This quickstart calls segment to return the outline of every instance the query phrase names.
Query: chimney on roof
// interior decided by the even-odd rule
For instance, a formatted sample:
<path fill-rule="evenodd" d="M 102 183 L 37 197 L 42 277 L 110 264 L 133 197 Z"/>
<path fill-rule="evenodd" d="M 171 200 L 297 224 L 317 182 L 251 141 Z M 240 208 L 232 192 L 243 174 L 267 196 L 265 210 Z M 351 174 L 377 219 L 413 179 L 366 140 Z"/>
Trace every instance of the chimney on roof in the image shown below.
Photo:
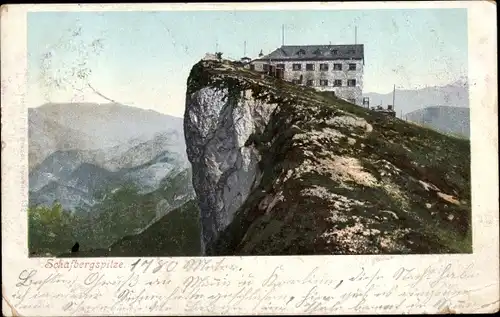
<path fill-rule="evenodd" d="M 262 57 L 264 55 L 262 49 L 261 50 L 259 54 L 259 57 Z"/>

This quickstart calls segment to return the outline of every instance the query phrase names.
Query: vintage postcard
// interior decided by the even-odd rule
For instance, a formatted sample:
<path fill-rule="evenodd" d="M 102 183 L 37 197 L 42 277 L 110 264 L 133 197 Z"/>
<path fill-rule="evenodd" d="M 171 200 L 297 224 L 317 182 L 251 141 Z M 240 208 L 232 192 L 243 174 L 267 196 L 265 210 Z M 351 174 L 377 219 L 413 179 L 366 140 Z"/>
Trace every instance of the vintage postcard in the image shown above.
<path fill-rule="evenodd" d="M 499 229 L 498 192 L 496 4 L 485 1 L 432 2 L 286 3 L 46 5 L 6 5 L 1 9 L 2 157 L 2 308 L 4 316 L 45 316 L 323 314 L 487 313 L 499 310 Z"/>

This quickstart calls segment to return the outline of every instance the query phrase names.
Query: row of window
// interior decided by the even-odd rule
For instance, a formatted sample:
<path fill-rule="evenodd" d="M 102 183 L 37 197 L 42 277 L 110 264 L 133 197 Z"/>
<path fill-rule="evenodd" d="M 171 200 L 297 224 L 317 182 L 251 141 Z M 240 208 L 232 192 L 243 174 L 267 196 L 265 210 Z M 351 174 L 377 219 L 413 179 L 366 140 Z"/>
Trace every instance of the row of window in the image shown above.
<path fill-rule="evenodd" d="M 350 87 L 355 87 L 356 85 L 356 79 L 348 79 L 347 82 L 347 86 Z M 336 87 L 341 87 L 342 85 L 342 80 L 338 79 L 333 81 L 333 86 Z M 319 86 L 327 86 L 329 85 L 329 81 L 327 80 L 321 79 L 323 80 L 319 80 Z M 307 86 L 314 86 L 314 80 L 307 80 L 306 83 Z M 295 84 L 302 84 L 302 81 L 298 79 L 295 79 L 291 81 Z"/>
<path fill-rule="evenodd" d="M 328 71 L 329 69 L 329 64 L 325 63 L 321 63 L 323 64 L 319 64 L 319 67 L 320 71 Z M 295 71 L 301 71 L 302 69 L 302 64 L 298 63 L 294 63 L 291 68 Z M 342 71 L 343 68 L 341 63 L 334 63 L 333 66 L 333 70 L 336 71 Z M 314 71 L 315 69 L 315 64 L 306 64 L 306 68 L 305 66 L 306 71 Z M 348 64 L 348 70 L 352 71 L 356 71 L 357 67 L 355 63 L 352 63 Z M 267 64 L 263 64 L 263 69 L 264 71 L 268 71 L 269 67 L 269 65 Z M 283 69 L 285 68 L 285 64 L 277 64 L 276 67 L 279 68 Z M 250 66 L 251 70 L 255 70 L 255 67 L 252 63 Z"/>
<path fill-rule="evenodd" d="M 319 70 L 322 71 L 328 71 L 329 69 L 329 64 L 325 63 L 321 63 L 320 65 L 319 63 Z M 299 71 L 302 70 L 302 64 L 298 63 L 294 63 L 291 68 L 295 71 Z M 343 69 L 343 65 L 340 63 L 334 63 L 333 66 L 333 70 L 336 71 L 340 71 Z M 309 63 L 305 65 L 306 72 L 307 71 L 314 71 L 315 69 L 315 64 Z M 357 69 L 357 67 L 355 63 L 351 63 L 349 64 L 348 65 L 348 70 L 353 71 Z M 277 67 L 280 68 L 284 68 L 284 64 L 278 64 Z"/>

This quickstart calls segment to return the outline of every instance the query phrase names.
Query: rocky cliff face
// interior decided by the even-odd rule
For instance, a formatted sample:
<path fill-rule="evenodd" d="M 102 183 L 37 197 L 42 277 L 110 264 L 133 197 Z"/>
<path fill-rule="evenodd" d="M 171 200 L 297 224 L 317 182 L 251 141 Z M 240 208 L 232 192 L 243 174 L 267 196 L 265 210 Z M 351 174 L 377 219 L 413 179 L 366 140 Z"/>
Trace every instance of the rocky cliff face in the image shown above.
<path fill-rule="evenodd" d="M 468 141 L 454 138 L 355 106 L 330 95 L 288 83 L 244 69 L 227 61 L 201 61 L 193 67 L 188 80 L 184 126 L 188 157 L 193 169 L 193 183 L 201 212 L 203 252 L 207 255 L 349 254 L 471 252 L 470 158 Z"/>

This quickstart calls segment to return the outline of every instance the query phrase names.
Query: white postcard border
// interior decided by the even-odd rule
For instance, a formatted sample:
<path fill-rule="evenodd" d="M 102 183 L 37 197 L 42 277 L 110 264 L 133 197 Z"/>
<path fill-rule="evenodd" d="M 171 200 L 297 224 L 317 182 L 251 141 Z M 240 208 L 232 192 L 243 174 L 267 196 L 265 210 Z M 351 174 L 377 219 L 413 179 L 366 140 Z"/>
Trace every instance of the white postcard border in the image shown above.
<path fill-rule="evenodd" d="M 3 314 L 13 316 L 111 315 L 163 315 L 238 314 L 311 314 L 422 313 L 452 312 L 466 313 L 499 311 L 499 241 L 497 129 L 498 112 L 497 95 L 497 65 L 495 4 L 485 1 L 452 1 L 446 2 L 380 2 L 260 4 L 177 4 L 37 5 L 4 5 L 1 10 L 2 164 L 2 288 Z M 48 268 L 48 259 L 27 259 L 27 240 L 27 152 L 27 106 L 23 101 L 26 91 L 26 12 L 38 11 L 211 10 L 215 9 L 234 10 L 330 9 L 433 8 L 468 8 L 470 105 L 471 113 L 471 156 L 473 223 L 473 255 L 411 255 L 246 257 L 204 258 L 208 266 L 195 268 L 200 259 L 186 258 L 162 258 L 164 265 L 155 273 L 151 272 L 158 263 L 156 258 L 146 273 L 136 274 L 131 271 L 131 265 L 140 258 L 79 259 L 76 265 L 99 261 L 122 263 L 123 268 L 107 268 L 91 272 L 89 268 Z M 68 287 L 64 282 L 50 281 L 49 276 L 58 273 L 60 279 L 82 278 L 76 283 L 97 283 L 94 279 L 121 281 L 127 285 L 118 290 L 110 286 L 102 286 L 99 299 L 85 299 L 93 304 L 88 307 L 64 304 L 55 295 Z M 198 300 L 180 297 L 160 307 L 160 300 L 155 308 L 151 301 L 143 307 L 139 300 L 127 309 L 119 306 L 142 291 L 140 285 L 150 294 L 170 297 L 177 287 L 192 287 L 194 294 L 205 294 Z M 48 295 L 41 306 L 29 308 L 29 301 L 21 298 L 31 270 L 37 270 L 37 276 L 48 281 L 43 287 Z M 259 294 L 254 297 L 233 295 L 248 283 Z M 432 293 L 433 283 L 445 283 L 453 294 Z M 144 286 L 144 282 L 155 279 L 169 280 L 168 285 L 152 285 Z M 194 284 L 188 280 L 211 280 L 212 285 Z M 375 296 L 372 284 L 389 295 Z M 411 271 L 406 281 L 401 276 L 402 270 Z M 346 300 L 348 292 L 361 294 Z M 123 280 L 130 275 L 138 284 Z M 339 306 L 335 304 L 342 295 L 344 302 Z M 231 301 L 223 296 L 231 293 L 234 297 Z M 122 302 L 112 310 L 108 307 L 117 302 Z M 177 263 L 170 272 L 169 263 Z M 364 298 L 362 292 L 372 292 Z M 429 298 L 428 303 L 417 304 Z M 25 307 L 19 309 L 19 301 Z"/>

